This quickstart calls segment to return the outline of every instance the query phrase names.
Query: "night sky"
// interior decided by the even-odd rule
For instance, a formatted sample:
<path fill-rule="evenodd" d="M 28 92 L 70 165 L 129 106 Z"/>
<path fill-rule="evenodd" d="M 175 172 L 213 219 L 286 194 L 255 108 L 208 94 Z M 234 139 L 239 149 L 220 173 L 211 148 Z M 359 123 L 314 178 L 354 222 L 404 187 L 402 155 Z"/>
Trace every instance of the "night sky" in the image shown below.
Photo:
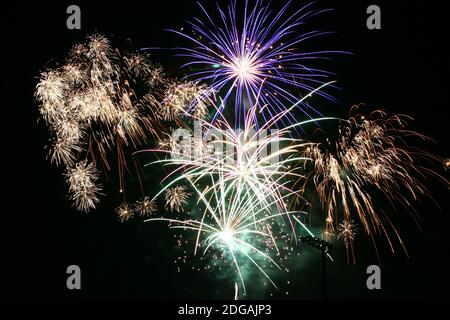
<path fill-rule="evenodd" d="M 176 272 L 175 259 L 173 233 L 163 225 L 143 224 L 140 219 L 120 225 L 113 211 L 120 200 L 114 180 L 106 190 L 109 196 L 103 198 L 98 210 L 88 214 L 78 212 L 71 207 L 61 169 L 52 166 L 46 158 L 49 135 L 43 121 L 39 121 L 38 103 L 32 98 L 39 74 L 46 66 L 62 60 L 73 44 L 83 41 L 85 36 L 97 32 L 111 38 L 113 46 L 130 50 L 146 47 L 170 48 L 178 45 L 181 40 L 163 29 L 179 27 L 200 11 L 193 0 L 173 1 L 109 1 L 103 4 L 80 3 L 82 14 L 82 30 L 66 29 L 66 7 L 72 3 L 58 2 L 22 4 L 6 9 L 7 25 L 4 29 L 3 50 L 8 57 L 3 59 L 8 71 L 3 73 L 6 100 L 1 104 L 4 110 L 3 157 L 9 164 L 3 168 L 9 178 L 2 183 L 8 194 L 3 201 L 1 229 L 2 238 L 2 295 L 11 298 L 68 298 L 229 299 L 233 297 L 233 282 L 223 276 L 206 272 Z M 414 117 L 413 128 L 435 139 L 435 144 L 429 143 L 420 146 L 444 158 L 450 157 L 448 101 L 450 61 L 448 47 L 448 16 L 437 1 L 362 1 L 319 1 L 318 6 L 335 8 L 335 12 L 310 20 L 310 28 L 336 31 L 336 34 L 308 42 L 309 48 L 344 50 L 354 54 L 337 56 L 326 66 L 336 73 L 339 86 L 342 90 L 335 93 L 339 103 L 324 104 L 321 110 L 326 115 L 345 116 L 352 104 L 364 103 L 373 108 L 385 108 L 396 113 L 406 113 Z M 377 258 L 372 245 L 361 232 L 356 241 L 356 265 L 348 264 L 343 245 L 335 247 L 335 263 L 328 263 L 328 297 L 341 299 L 449 298 L 450 278 L 448 271 L 450 252 L 448 245 L 450 219 L 448 186 L 429 179 L 429 187 L 440 209 L 427 199 L 415 206 L 423 218 L 421 231 L 404 210 L 393 211 L 384 200 L 376 203 L 390 214 L 400 230 L 409 254 L 408 259 L 398 245 L 394 256 L 383 239 L 378 239 L 381 263 Z M 279 291 L 254 285 L 248 298 L 303 299 L 322 299 L 320 253 L 306 248 L 304 254 L 290 273 L 278 275 Z M 152 53 L 152 60 L 162 64 L 170 75 L 181 77 L 183 73 L 179 68 L 183 62 L 170 49 Z M 80 265 L 82 272 L 82 291 L 69 291 L 66 287 L 66 267 L 72 264 Z M 366 7 L 375 3 L 382 9 L 382 29 L 373 31 L 366 29 Z M 366 287 L 366 267 L 372 264 L 381 265 L 382 289 L 369 291 Z M 154 192 L 158 186 L 158 175 L 148 177 L 147 191 Z"/>

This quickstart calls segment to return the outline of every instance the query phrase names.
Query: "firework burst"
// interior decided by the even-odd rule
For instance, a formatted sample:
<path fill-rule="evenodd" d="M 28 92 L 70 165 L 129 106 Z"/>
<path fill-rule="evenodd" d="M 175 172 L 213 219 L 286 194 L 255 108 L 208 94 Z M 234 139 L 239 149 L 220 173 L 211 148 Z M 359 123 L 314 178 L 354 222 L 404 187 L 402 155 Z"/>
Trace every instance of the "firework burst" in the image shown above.
<path fill-rule="evenodd" d="M 343 221 L 343 222 L 339 224 L 338 230 L 338 239 L 343 239 L 344 242 L 346 246 L 351 246 L 355 238 L 357 231 L 357 227 L 354 222 L 355 221 Z"/>
<path fill-rule="evenodd" d="M 118 218 L 120 222 L 125 222 L 133 218 L 134 216 L 134 210 L 130 205 L 126 203 L 123 203 L 116 208 L 116 213 Z"/>
<path fill-rule="evenodd" d="M 155 66 L 148 60 L 148 56 L 140 53 L 121 54 L 119 50 L 112 48 L 108 39 L 100 35 L 93 35 L 88 37 L 86 42 L 73 47 L 66 62 L 63 66 L 43 72 L 36 87 L 35 95 L 40 104 L 40 112 L 52 135 L 52 142 L 49 155 L 51 162 L 57 165 L 62 165 L 71 168 L 79 158 L 89 159 L 94 163 L 102 166 L 104 172 L 110 171 L 111 154 L 116 155 L 120 191 L 124 190 L 124 173 L 128 171 L 127 158 L 124 147 L 134 150 L 146 142 L 147 137 L 159 138 L 164 136 L 165 128 L 160 122 L 161 107 L 170 109 L 162 118 L 169 120 L 176 120 L 185 112 L 191 110 L 198 115 L 204 116 L 207 108 L 207 100 L 210 96 L 208 87 L 195 82 L 181 83 L 165 78 L 162 70 L 159 66 Z M 75 205 L 81 210 L 94 207 L 92 203 L 87 205 Z M 139 180 L 140 171 L 136 168 Z"/>
<path fill-rule="evenodd" d="M 328 140 L 324 143 L 308 146 L 303 155 L 312 159 L 314 166 L 312 177 L 316 189 L 326 211 L 326 232 L 335 232 L 337 228 L 342 231 L 344 225 L 350 228 L 355 214 L 367 235 L 374 240 L 374 234 L 382 233 L 387 239 L 392 251 L 394 250 L 389 231 L 391 228 L 401 244 L 406 251 L 398 232 L 386 214 L 376 208 L 374 197 L 374 189 L 379 191 L 381 195 L 387 198 L 394 208 L 398 203 L 408 209 L 417 223 L 421 222 L 420 217 L 410 199 L 418 200 L 421 196 L 431 198 L 431 194 L 421 180 L 427 175 L 434 176 L 442 181 L 446 181 L 432 170 L 428 168 L 426 164 L 442 162 L 438 158 L 422 150 L 410 147 L 405 142 L 414 137 L 427 141 L 431 141 L 428 137 L 407 128 L 410 117 L 403 115 L 395 115 L 389 116 L 386 112 L 377 110 L 367 116 L 357 115 L 340 123 L 338 140 L 334 144 Z M 348 249 L 350 246 L 354 262 L 353 245 L 353 237 L 345 236 L 340 233 Z M 342 209 L 343 223 L 338 219 Z M 353 111 L 358 110 L 356 105 Z"/>
<path fill-rule="evenodd" d="M 323 35 L 328 32 L 315 31 L 300 33 L 299 32 L 308 19 L 327 11 L 314 9 L 312 2 L 299 9 L 293 9 L 289 0 L 276 14 L 262 1 L 256 0 L 253 7 L 246 1 L 242 8 L 237 6 L 237 1 L 232 1 L 227 11 L 217 6 L 218 18 L 213 17 L 200 3 L 199 5 L 205 16 L 205 20 L 196 19 L 188 25 L 192 33 L 181 31 L 173 31 L 192 42 L 196 48 L 180 48 L 182 55 L 192 59 L 183 66 L 198 68 L 188 76 L 201 81 L 210 81 L 213 89 L 223 94 L 222 110 L 234 94 L 235 115 L 240 123 L 245 117 L 246 110 L 257 102 L 257 96 L 262 86 L 262 93 L 259 104 L 268 106 L 260 113 L 264 121 L 285 109 L 285 105 L 291 105 L 297 101 L 299 92 L 306 94 L 327 81 L 333 74 L 306 64 L 321 59 L 327 59 L 327 55 L 339 51 L 306 52 L 300 49 L 304 42 Z M 319 113 L 306 102 L 296 106 L 309 117 Z M 330 100 L 335 100 L 321 89 L 317 94 Z M 289 114 L 284 120 L 295 121 Z M 253 120 L 258 123 L 256 116 Z"/>
<path fill-rule="evenodd" d="M 208 106 L 214 102 L 214 91 L 204 84 L 200 84 L 197 82 L 184 82 L 180 83 L 174 82 L 169 85 L 165 93 L 165 96 L 159 108 L 158 114 L 163 119 L 167 121 L 172 121 L 186 115 L 192 114 L 203 119 L 207 114 Z"/>
<path fill-rule="evenodd" d="M 284 246 L 288 247 L 288 238 L 273 234 L 273 228 L 279 226 L 279 217 L 300 212 L 278 212 L 273 202 L 266 205 L 262 204 L 256 195 L 249 190 L 239 190 L 234 186 L 229 186 L 223 176 L 209 175 L 210 185 L 203 189 L 198 189 L 192 181 L 190 186 L 194 189 L 200 214 L 199 218 L 181 219 L 153 218 L 145 221 L 166 221 L 170 223 L 171 228 L 195 231 L 197 233 L 195 245 L 194 254 L 201 250 L 205 256 L 210 250 L 213 256 L 228 261 L 235 267 L 244 292 L 246 291 L 245 282 L 241 270 L 245 261 L 257 268 L 266 278 L 271 283 L 276 286 L 265 269 L 270 267 L 281 270 L 280 264 L 276 262 L 272 256 L 276 256 L 281 260 L 288 257 L 279 255 L 280 249 L 276 242 L 279 237 L 286 242 Z"/>
<path fill-rule="evenodd" d="M 385 236 L 393 252 L 392 234 L 405 247 L 390 217 L 375 205 L 379 196 L 387 199 L 394 209 L 398 205 L 406 207 L 418 223 L 420 218 L 412 201 L 431 196 L 422 179 L 432 175 L 449 183 L 424 164 L 436 163 L 448 169 L 450 164 L 421 150 L 409 147 L 406 141 L 413 137 L 427 141 L 431 139 L 406 128 L 411 118 L 404 115 L 388 116 L 384 111 L 376 111 L 366 116 L 356 115 L 347 120 L 332 118 L 315 118 L 320 112 L 308 103 L 313 95 L 334 102 L 330 88 L 335 88 L 332 73 L 321 69 L 317 62 L 341 51 L 308 51 L 304 44 L 329 32 L 306 30 L 308 20 L 329 10 L 317 10 L 312 2 L 296 10 L 290 0 L 278 10 L 272 10 L 265 0 L 233 1 L 225 8 L 217 7 L 217 17 L 200 4 L 205 19 L 196 19 L 186 28 L 174 32 L 195 45 L 191 48 L 178 48 L 180 55 L 190 60 L 184 66 L 191 70 L 185 81 L 167 77 L 161 67 L 153 64 L 147 55 L 140 52 L 123 52 L 114 48 L 105 36 L 90 35 L 85 42 L 74 46 L 62 66 L 42 72 L 35 92 L 40 114 L 51 133 L 49 158 L 52 164 L 65 167 L 64 176 L 69 188 L 69 197 L 78 210 L 87 212 L 98 207 L 102 190 L 99 171 L 106 175 L 117 164 L 119 191 L 124 199 L 114 212 L 122 223 L 138 215 L 150 221 L 162 221 L 178 231 L 187 231 L 188 236 L 174 235 L 179 247 L 191 244 L 190 231 L 194 234 L 193 253 L 222 266 L 232 266 L 236 272 L 235 295 L 237 299 L 239 284 L 246 293 L 245 275 L 252 267 L 264 281 L 276 286 L 270 274 L 279 270 L 289 271 L 287 261 L 295 251 L 298 240 L 312 239 L 323 244 L 331 238 L 341 239 L 355 264 L 354 243 L 359 230 L 375 243 L 375 234 Z M 126 203 L 125 172 L 132 173 L 128 165 L 133 159 L 143 195 L 144 189 L 140 176 L 143 172 L 132 155 L 147 143 L 148 137 L 155 140 L 157 147 L 146 151 L 157 153 L 157 160 L 151 163 L 165 166 L 164 187 L 152 198 L 145 196 L 132 204 Z M 307 130 L 307 124 L 324 120 L 338 121 L 337 139 L 316 144 L 294 135 L 298 129 Z M 310 180 L 325 212 L 320 229 L 324 240 L 317 239 L 305 224 L 305 210 L 313 205 L 305 191 Z M 156 218 L 157 207 L 156 198 L 164 195 L 165 216 Z M 307 231 L 308 237 L 296 236 L 298 226 Z M 168 133 L 173 124 L 181 126 L 174 135 Z M 186 263 L 188 254 L 185 249 L 181 262 Z M 295 119 L 300 112 L 307 121 Z M 194 131 L 186 129 L 194 123 Z"/>
<path fill-rule="evenodd" d="M 174 187 L 165 189 L 166 210 L 174 211 L 179 212 L 183 212 L 184 210 L 184 206 L 188 204 L 188 199 L 191 194 L 188 190 L 186 186 L 176 186 Z"/>
<path fill-rule="evenodd" d="M 168 154 L 168 158 L 150 163 L 176 167 L 163 180 L 168 182 L 154 198 L 165 192 L 167 202 L 166 207 L 171 207 L 174 186 L 181 181 L 189 183 L 195 191 L 199 216 L 197 210 L 189 212 L 190 219 L 153 218 L 146 221 L 169 221 L 171 227 L 197 231 L 194 255 L 200 247 L 204 248 L 204 255 L 211 250 L 220 252 L 213 255 L 214 260 L 228 261 L 235 267 L 244 291 L 245 286 L 241 268 L 244 261 L 257 268 L 275 286 L 266 269 L 282 269 L 281 264 L 273 259 L 288 260 L 290 253 L 282 253 L 285 247 L 293 251 L 292 244 L 296 242 L 295 225 L 292 221 L 292 215 L 299 215 L 301 211 L 290 211 L 289 204 L 298 204 L 302 198 L 302 185 L 305 177 L 297 171 L 302 169 L 302 163 L 308 159 L 301 156 L 301 152 L 308 144 L 299 139 L 292 138 L 289 132 L 296 126 L 304 125 L 312 120 L 296 124 L 281 130 L 269 130 L 297 105 L 294 105 L 273 117 L 263 126 L 256 130 L 253 117 L 261 109 L 256 103 L 249 111 L 242 130 L 234 130 L 225 117 L 221 116 L 213 123 L 190 115 L 206 133 L 193 139 L 189 132 L 185 143 L 181 149 L 177 145 L 178 137 L 171 137 L 172 144 L 164 144 L 165 149 L 152 149 L 147 151 Z M 172 146 L 172 150 L 167 150 L 168 145 Z M 302 228 L 307 227 L 301 222 Z M 194 146 L 201 147 L 195 150 Z"/>
<path fill-rule="evenodd" d="M 293 128 L 305 125 L 313 120 L 309 120 L 281 129 L 274 129 L 281 120 L 299 103 L 304 102 L 306 96 L 289 108 L 268 120 L 265 125 L 257 128 L 252 120 L 260 108 L 258 104 L 252 106 L 246 116 L 243 130 L 234 130 L 231 124 L 221 115 L 214 123 L 192 116 L 200 128 L 200 136 L 192 136 L 189 130 L 184 132 L 186 136 L 180 147 L 180 142 L 172 136 L 162 141 L 157 149 L 151 149 L 146 151 L 167 154 L 171 157 L 151 163 L 177 167 L 163 180 L 172 179 L 155 197 L 162 193 L 166 189 L 184 179 L 188 179 L 195 183 L 199 183 L 210 174 L 220 175 L 224 177 L 226 183 L 241 190 L 251 190 L 258 198 L 261 203 L 266 203 L 274 201 L 279 210 L 285 210 L 289 203 L 297 203 L 302 197 L 302 181 L 305 181 L 304 176 L 300 171 L 302 167 L 301 163 L 310 159 L 300 155 L 309 143 L 292 137 L 290 133 Z M 297 196 L 287 199 L 282 196 L 286 193 Z M 313 121 L 320 121 L 328 118 L 320 118 Z"/>
<path fill-rule="evenodd" d="M 147 217 L 151 215 L 157 211 L 157 206 L 155 200 L 152 200 L 147 196 L 142 199 L 138 201 L 136 201 L 135 207 L 135 211 L 138 212 L 141 217 Z"/>
<path fill-rule="evenodd" d="M 87 163 L 87 161 L 78 162 L 74 167 L 68 169 L 65 175 L 69 188 L 70 197 L 74 202 L 76 208 L 82 211 L 89 212 L 89 210 L 94 209 L 99 200 L 98 196 L 101 190 L 101 186 L 97 182 L 99 175 L 93 163 Z"/>

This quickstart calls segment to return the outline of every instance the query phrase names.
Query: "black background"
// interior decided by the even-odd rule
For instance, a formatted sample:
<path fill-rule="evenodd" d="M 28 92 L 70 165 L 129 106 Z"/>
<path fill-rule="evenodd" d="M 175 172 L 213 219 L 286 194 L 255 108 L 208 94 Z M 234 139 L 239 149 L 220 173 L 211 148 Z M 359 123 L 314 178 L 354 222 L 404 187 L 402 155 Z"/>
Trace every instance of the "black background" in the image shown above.
<path fill-rule="evenodd" d="M 93 32 L 99 32 L 111 38 L 116 47 L 174 47 L 180 40 L 162 29 L 176 27 L 200 12 L 194 1 L 128 1 L 109 3 L 79 3 L 82 13 L 82 30 L 72 31 L 66 28 L 66 8 L 71 3 L 59 2 L 19 4 L 7 8 L 2 50 L 5 54 L 3 80 L 6 100 L 2 101 L 4 130 L 2 155 L 5 160 L 3 189 L 7 190 L 2 205 L 1 233 L 2 295 L 11 298 L 176 298 L 180 299 L 203 298 L 232 298 L 232 284 L 199 274 L 177 274 L 166 246 L 159 244 L 172 240 L 169 233 L 139 223 L 119 224 L 112 213 L 113 204 L 107 203 L 94 213 L 84 214 L 74 211 L 66 197 L 66 187 L 60 171 L 48 163 L 44 147 L 48 141 L 48 134 L 42 122 L 38 122 L 38 105 L 32 98 L 38 75 L 52 59 L 62 61 L 69 47 Z M 327 38 L 325 47 L 316 39 L 312 46 L 350 51 L 355 55 L 338 57 L 332 67 L 343 90 L 335 95 L 341 102 L 322 111 L 326 114 L 345 115 L 350 105 L 363 102 L 375 108 L 385 108 L 398 113 L 404 112 L 415 117 L 414 128 L 434 138 L 438 142 L 425 147 L 443 157 L 450 156 L 448 136 L 449 119 L 448 112 L 449 72 L 448 23 L 442 1 L 375 1 L 382 8 L 382 30 L 371 31 L 366 28 L 366 9 L 373 1 L 319 1 L 319 6 L 336 8 L 335 12 L 311 21 L 314 27 L 337 31 L 337 35 Z M 450 216 L 447 187 L 430 181 L 432 193 L 441 206 L 439 211 L 429 200 L 417 205 L 424 218 L 422 231 L 407 219 L 400 219 L 400 225 L 410 256 L 409 260 L 398 247 L 397 255 L 390 254 L 384 244 L 382 256 L 382 290 L 370 291 L 365 288 L 365 267 L 379 263 L 368 241 L 359 241 L 357 251 L 358 265 L 348 265 L 344 257 L 329 267 L 329 298 L 428 298 L 449 297 L 450 277 L 448 266 L 450 251 L 448 245 Z M 289 299 L 302 298 L 321 298 L 319 257 L 312 256 L 300 274 L 292 275 L 289 296 L 276 293 L 275 298 Z M 66 267 L 72 264 L 80 265 L 82 272 L 82 291 L 69 291 L 66 287 Z M 155 60 L 174 73 L 178 72 L 179 61 L 171 59 L 172 52 L 163 52 L 155 55 Z"/>

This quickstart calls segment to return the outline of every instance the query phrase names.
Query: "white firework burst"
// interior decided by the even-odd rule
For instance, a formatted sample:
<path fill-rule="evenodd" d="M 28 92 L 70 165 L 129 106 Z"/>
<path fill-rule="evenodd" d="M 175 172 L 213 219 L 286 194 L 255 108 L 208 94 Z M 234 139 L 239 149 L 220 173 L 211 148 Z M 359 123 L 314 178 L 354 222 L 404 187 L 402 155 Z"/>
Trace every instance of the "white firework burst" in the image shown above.
<path fill-rule="evenodd" d="M 130 140 L 134 145 L 141 138 L 145 137 L 145 133 L 139 123 L 140 119 L 140 115 L 136 109 L 129 109 L 127 110 L 122 110 L 118 111 L 117 116 L 118 114 L 117 132 L 124 142 L 128 145 Z"/>
<path fill-rule="evenodd" d="M 87 53 L 87 57 L 96 59 L 101 58 L 106 58 L 111 53 L 111 49 L 109 40 L 105 37 L 101 35 L 95 34 L 88 37 Z"/>
<path fill-rule="evenodd" d="M 138 53 L 135 53 L 128 57 L 124 57 L 124 61 L 126 66 L 128 70 L 133 76 L 140 77 L 146 77 L 150 76 L 152 69 L 150 64 L 146 56 L 142 54 Z"/>
<path fill-rule="evenodd" d="M 157 211 L 157 206 L 155 200 L 151 200 L 148 196 L 145 196 L 144 198 L 138 201 L 136 201 L 135 207 L 135 211 L 138 212 L 141 217 L 147 217 L 151 215 L 155 212 Z"/>

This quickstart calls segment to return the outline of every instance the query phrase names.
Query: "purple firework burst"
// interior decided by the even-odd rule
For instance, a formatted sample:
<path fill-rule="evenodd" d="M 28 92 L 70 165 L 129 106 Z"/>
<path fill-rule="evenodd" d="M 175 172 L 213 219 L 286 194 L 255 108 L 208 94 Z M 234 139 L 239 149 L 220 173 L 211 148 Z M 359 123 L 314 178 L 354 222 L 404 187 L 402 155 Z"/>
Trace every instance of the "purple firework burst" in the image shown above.
<path fill-rule="evenodd" d="M 334 74 L 305 64 L 318 59 L 330 59 L 326 56 L 331 53 L 345 53 L 341 51 L 328 51 L 306 52 L 301 50 L 302 44 L 309 39 L 321 36 L 331 32 L 313 31 L 302 33 L 298 32 L 308 19 L 331 9 L 318 10 L 310 3 L 297 10 L 291 10 L 291 1 L 287 2 L 280 10 L 275 12 L 262 0 L 256 0 L 253 6 L 246 0 L 244 8 L 238 8 L 235 0 L 233 0 L 225 12 L 217 3 L 218 17 L 211 16 L 202 4 L 198 3 L 205 16 L 206 20 L 195 19 L 189 23 L 193 33 L 171 30 L 196 44 L 191 48 L 177 48 L 182 50 L 181 55 L 191 59 L 183 67 L 190 67 L 194 70 L 187 76 L 197 80 L 210 82 L 212 88 L 222 96 L 222 103 L 218 112 L 222 112 L 230 98 L 235 99 L 234 103 L 237 122 L 245 117 L 246 110 L 256 104 L 261 106 L 263 120 L 283 111 L 299 100 L 301 96 L 309 93 L 329 80 Z M 298 107 L 308 118 L 321 114 L 307 103 L 302 103 Z M 333 102 L 335 98 L 320 89 L 317 94 Z M 291 121 L 295 120 L 294 115 L 288 115 Z"/>

